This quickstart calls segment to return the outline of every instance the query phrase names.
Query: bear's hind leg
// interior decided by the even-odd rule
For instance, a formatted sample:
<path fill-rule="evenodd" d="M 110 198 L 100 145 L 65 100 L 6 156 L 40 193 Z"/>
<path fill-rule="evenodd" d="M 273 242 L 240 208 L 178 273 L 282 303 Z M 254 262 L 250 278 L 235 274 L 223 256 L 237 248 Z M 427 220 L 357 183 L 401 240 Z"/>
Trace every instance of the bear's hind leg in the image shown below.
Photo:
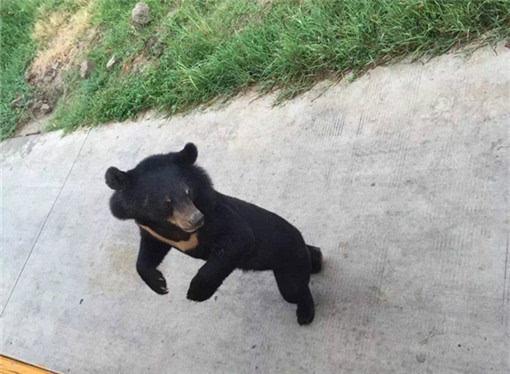
<path fill-rule="evenodd" d="M 309 274 L 305 275 L 292 272 L 279 271 L 275 270 L 274 273 L 279 290 L 283 298 L 290 303 L 297 304 L 297 320 L 300 325 L 304 325 L 309 324 L 313 321 L 315 313 L 314 302 L 308 284 L 309 278 Z"/>

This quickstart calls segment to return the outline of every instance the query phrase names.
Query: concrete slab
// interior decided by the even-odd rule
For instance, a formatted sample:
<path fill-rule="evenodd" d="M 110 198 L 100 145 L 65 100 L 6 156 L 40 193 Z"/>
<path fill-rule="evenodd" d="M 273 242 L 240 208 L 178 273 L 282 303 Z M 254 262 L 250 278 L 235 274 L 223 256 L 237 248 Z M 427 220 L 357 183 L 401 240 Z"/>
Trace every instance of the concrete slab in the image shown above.
<path fill-rule="evenodd" d="M 244 96 L 223 107 L 167 119 L 155 118 L 107 126 L 58 138 L 54 133 L 33 139 L 40 153 L 35 162 L 45 154 L 47 171 L 30 180 L 31 187 L 53 185 L 56 175 L 69 175 L 56 183 L 58 192 L 33 249 L 20 248 L 30 255 L 1 318 L 2 352 L 66 372 L 81 373 L 449 373 L 508 373 L 510 369 L 508 214 L 510 95 L 510 49 L 482 49 L 470 58 L 445 56 L 424 64 L 401 65 L 377 69 L 351 84 L 341 83 L 323 92 L 320 87 L 282 106 L 272 108 L 272 97 Z M 148 154 L 180 148 L 188 140 L 199 146 L 199 162 L 210 172 L 217 189 L 276 211 L 301 228 L 308 242 L 322 247 L 326 258 L 324 272 L 313 277 L 311 288 L 317 303 L 316 321 L 304 329 L 296 324 L 293 306 L 282 302 L 271 273 L 233 273 L 210 302 L 193 303 L 184 299 L 188 284 L 201 262 L 172 252 L 162 266 L 171 292 L 163 297 L 155 295 L 139 280 L 134 269 L 138 234 L 133 224 L 116 221 L 109 215 L 107 203 L 110 192 L 103 183 L 104 170 L 112 164 L 126 169 Z M 25 236 L 8 223 L 30 221 L 34 204 L 24 204 L 14 191 L 26 185 L 22 175 L 4 178 L 4 235 Z M 27 162 L 16 139 L 2 144 L 2 168 L 16 169 Z M 20 265 L 8 254 L 1 268 L 16 274 Z M 34 189 L 32 202 L 48 193 Z"/>
<path fill-rule="evenodd" d="M 58 195 L 67 178 L 69 169 L 75 160 L 79 149 L 84 140 L 84 134 L 76 134 L 72 137 L 61 138 L 61 134 L 53 133 L 41 138 L 33 137 L 16 138 L 0 144 L 0 155 L 2 182 L 2 195 L 0 200 L 2 235 L 0 241 L 0 265 L 2 281 L 0 285 L 0 310 L 3 310 L 20 274 L 32 250 Z M 59 147 L 53 147 L 56 143 Z"/>

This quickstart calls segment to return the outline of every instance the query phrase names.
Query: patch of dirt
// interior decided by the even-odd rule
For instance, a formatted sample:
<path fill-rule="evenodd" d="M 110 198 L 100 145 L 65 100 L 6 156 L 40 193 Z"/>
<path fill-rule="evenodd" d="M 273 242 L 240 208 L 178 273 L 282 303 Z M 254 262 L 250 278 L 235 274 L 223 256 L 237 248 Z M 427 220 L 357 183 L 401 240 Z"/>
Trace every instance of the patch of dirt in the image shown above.
<path fill-rule="evenodd" d="M 91 31 L 89 6 L 78 9 L 77 13 L 71 14 L 65 12 L 57 11 L 41 19 L 36 23 L 33 36 L 43 47 L 38 53 L 29 70 L 29 74 L 39 76 L 46 74 L 57 62 L 61 65 L 65 65 L 72 61 L 86 45 L 83 44 L 94 34 L 94 30 Z"/>
<path fill-rule="evenodd" d="M 130 73 L 139 72 L 143 72 L 146 67 L 148 66 L 149 62 L 147 58 L 144 54 L 140 54 L 135 56 L 131 59 L 125 62 L 122 66 L 122 72 L 126 74 Z"/>
<path fill-rule="evenodd" d="M 39 116 L 47 114 L 52 111 L 57 101 L 64 91 L 63 76 L 70 68 L 79 66 L 85 52 L 97 36 L 97 32 L 91 25 L 90 9 L 94 0 L 81 0 L 82 6 L 74 13 L 62 11 L 56 11 L 40 17 L 34 28 L 33 36 L 40 46 L 38 53 L 26 73 L 26 81 L 36 89 L 28 109 L 33 116 Z"/>
<path fill-rule="evenodd" d="M 26 136 L 39 134 L 44 132 L 48 124 L 48 116 L 42 116 L 29 121 L 22 126 L 18 127 L 14 135 L 14 137 Z"/>
<path fill-rule="evenodd" d="M 139 73 L 144 71 L 148 68 L 152 66 L 157 66 L 158 62 L 158 58 L 162 55 L 166 46 L 164 42 L 163 43 L 158 34 L 156 33 L 146 41 L 143 49 L 137 55 L 133 55 L 124 62 L 122 66 L 122 72 L 126 74 L 131 73 Z"/>

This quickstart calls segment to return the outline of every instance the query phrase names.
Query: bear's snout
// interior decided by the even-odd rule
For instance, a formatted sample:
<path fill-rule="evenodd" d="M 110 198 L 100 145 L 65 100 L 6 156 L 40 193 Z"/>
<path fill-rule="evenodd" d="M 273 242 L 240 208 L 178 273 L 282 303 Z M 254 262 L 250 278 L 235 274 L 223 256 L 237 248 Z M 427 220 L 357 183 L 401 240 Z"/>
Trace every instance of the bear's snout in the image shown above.
<path fill-rule="evenodd" d="M 195 211 L 190 218 L 189 223 L 192 226 L 198 229 L 199 228 L 204 225 L 204 215 L 198 210 Z"/>
<path fill-rule="evenodd" d="M 174 211 L 172 216 L 168 218 L 169 222 L 179 227 L 184 231 L 190 233 L 197 231 L 201 227 L 203 226 L 205 220 L 203 213 L 190 201 L 185 202 L 185 203 L 175 207 Z"/>

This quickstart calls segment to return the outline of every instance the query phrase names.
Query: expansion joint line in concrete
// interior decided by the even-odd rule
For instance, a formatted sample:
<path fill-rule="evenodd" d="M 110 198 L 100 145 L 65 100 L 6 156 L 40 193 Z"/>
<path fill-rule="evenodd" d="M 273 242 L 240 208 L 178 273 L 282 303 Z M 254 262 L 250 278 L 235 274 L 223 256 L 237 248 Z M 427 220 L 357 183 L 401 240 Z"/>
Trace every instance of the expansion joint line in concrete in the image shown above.
<path fill-rule="evenodd" d="M 77 161 L 88 139 L 91 129 L 89 129 L 77 153 L 60 189 L 59 190 L 51 206 L 49 211 L 44 220 L 33 242 L 29 252 L 21 269 L 10 291 L 7 299 L 0 313 L 0 317 L 2 317 L 14 293 L 16 287 L 34 250 L 42 233 L 43 232 L 50 217 L 64 189 L 72 172 Z"/>

